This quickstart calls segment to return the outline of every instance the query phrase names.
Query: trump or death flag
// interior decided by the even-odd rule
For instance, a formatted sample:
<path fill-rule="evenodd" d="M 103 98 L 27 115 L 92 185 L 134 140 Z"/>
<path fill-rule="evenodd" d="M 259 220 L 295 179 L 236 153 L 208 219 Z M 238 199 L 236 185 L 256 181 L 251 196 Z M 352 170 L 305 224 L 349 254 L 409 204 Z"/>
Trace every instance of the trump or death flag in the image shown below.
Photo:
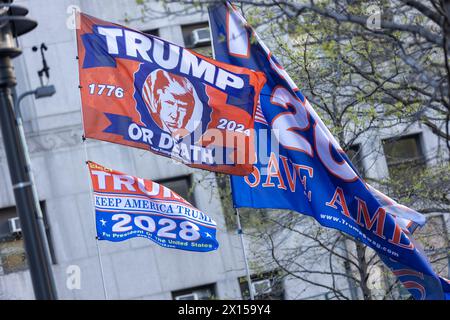
<path fill-rule="evenodd" d="M 245 68 L 218 62 L 154 36 L 140 32 L 86 15 L 80 14 L 80 27 L 77 32 L 80 85 L 84 131 L 86 137 L 149 150 L 157 154 L 175 159 L 193 167 L 239 175 L 248 175 L 252 170 L 254 151 L 253 134 L 255 106 L 265 79 L 264 75 Z"/>
<path fill-rule="evenodd" d="M 107 168 L 88 160 L 94 195 L 94 202 L 96 217 L 97 236 L 99 240 L 106 240 L 115 242 L 122 241 L 135 237 L 141 237 L 149 239 L 163 247 L 202 252 L 211 251 L 218 248 L 218 243 L 216 239 L 216 223 L 207 215 L 193 206 L 187 201 L 171 190 L 153 181 L 132 176 Z"/>
<path fill-rule="evenodd" d="M 295 210 L 300 213 L 312 216 L 322 225 L 341 230 L 374 249 L 399 278 L 415 299 L 444 299 L 449 283 L 435 273 L 426 257 L 412 239 L 411 230 L 425 222 L 425 218 L 418 213 L 399 204 L 366 184 L 358 174 L 345 154 L 317 114 L 283 68 L 239 13 L 229 4 L 220 4 L 209 8 L 210 26 L 212 30 L 215 59 L 228 63 L 248 67 L 265 73 L 267 81 L 261 92 L 260 99 L 255 117 L 257 160 L 254 171 L 246 177 L 231 176 L 233 202 L 236 207 L 272 208 Z"/>

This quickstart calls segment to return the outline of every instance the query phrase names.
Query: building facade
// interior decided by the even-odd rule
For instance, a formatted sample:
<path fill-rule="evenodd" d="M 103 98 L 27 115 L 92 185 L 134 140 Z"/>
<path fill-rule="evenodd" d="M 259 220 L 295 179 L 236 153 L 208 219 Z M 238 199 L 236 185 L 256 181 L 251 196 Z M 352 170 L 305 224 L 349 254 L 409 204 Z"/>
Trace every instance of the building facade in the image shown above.
<path fill-rule="evenodd" d="M 89 140 L 84 145 L 82 141 L 81 108 L 78 86 L 78 68 L 75 30 L 71 28 L 73 5 L 93 16 L 154 34 L 180 45 L 201 45 L 205 43 L 186 44 L 193 29 L 201 29 L 208 18 L 200 14 L 169 19 L 126 20 L 130 17 L 141 17 L 140 8 L 134 0 L 121 1 L 16 1 L 15 4 L 27 7 L 30 15 L 40 23 L 34 31 L 20 38 L 23 54 L 14 60 L 18 81 L 17 94 L 39 87 L 40 82 L 37 72 L 42 66 L 40 53 L 31 49 L 44 43 L 48 49 L 45 54 L 50 67 L 50 83 L 56 86 L 55 96 L 44 99 L 25 98 L 21 107 L 28 146 L 40 201 L 44 212 L 58 295 L 60 299 L 104 299 L 101 269 L 96 245 L 93 206 L 90 197 L 89 177 L 85 161 L 88 159 L 123 172 L 160 182 L 194 202 L 196 206 L 211 216 L 218 224 L 219 250 L 208 253 L 187 252 L 159 247 L 145 239 L 133 239 L 119 243 L 98 242 L 108 298 L 115 299 L 171 299 L 178 296 L 203 298 L 208 297 L 241 299 L 241 292 L 238 279 L 245 274 L 239 239 L 233 233 L 225 230 L 220 200 L 211 190 L 216 189 L 215 175 L 206 171 L 194 170 L 165 158 L 144 151 L 104 142 Z M 2 258 L 0 273 L 0 299 L 26 299 L 34 297 L 20 235 L 11 234 L 7 222 L 16 215 L 14 199 L 5 154 L 0 145 L 0 170 L 2 178 L 0 184 L 0 220 L 2 239 L 0 250 Z M 154 11 L 164 11 L 157 3 Z M 79 282 L 72 282 L 79 273 Z"/>
<path fill-rule="evenodd" d="M 109 299 L 241 299 L 246 297 L 242 282 L 245 272 L 241 243 L 233 226 L 226 225 L 215 174 L 209 172 L 192 169 L 146 151 L 93 140 L 82 142 L 81 103 L 78 88 L 78 69 L 76 40 L 72 14 L 75 6 L 90 15 L 162 37 L 176 44 L 192 48 L 207 55 L 210 49 L 208 41 L 202 35 L 208 25 L 206 13 L 178 14 L 167 18 L 158 2 L 151 2 L 151 9 L 143 16 L 142 7 L 133 0 L 32 0 L 16 0 L 16 4 L 26 6 L 30 11 L 29 15 L 40 23 L 37 28 L 19 39 L 23 54 L 14 60 L 18 81 L 17 94 L 28 91 L 41 85 L 37 72 L 42 67 L 41 54 L 32 48 L 44 42 L 48 49 L 45 54 L 50 70 L 49 84 L 55 85 L 57 92 L 53 97 L 42 99 L 26 98 L 20 106 L 40 203 L 44 213 L 47 237 L 49 244 L 58 296 L 62 299 L 104 299 L 103 282 Z M 187 252 L 159 247 L 146 239 L 137 238 L 118 243 L 96 242 L 93 206 L 86 160 L 91 160 L 103 165 L 126 173 L 160 182 L 187 198 L 218 223 L 217 236 L 220 246 L 217 251 L 205 253 Z M 14 200 L 4 149 L 0 143 L 0 212 L 0 299 L 30 299 L 34 297 L 20 235 L 12 233 L 9 221 L 16 216 Z M 417 145 L 411 157 L 431 155 L 440 146 L 431 132 L 419 127 L 411 127 L 405 136 L 405 131 L 383 133 L 356 149 L 356 154 L 371 154 L 370 150 L 381 147 L 381 140 L 400 135 L 410 138 L 409 145 Z M 327 299 L 327 291 L 287 277 L 273 298 L 298 299 Z M 391 162 L 365 157 L 358 160 L 366 174 L 384 175 L 388 173 Z M 446 214 L 443 228 L 447 233 L 449 222 Z M 173 5 L 172 11 L 183 10 L 179 5 Z M 342 283 L 343 290 L 347 290 L 348 283 Z M 259 278 L 261 287 L 267 284 Z M 256 249 L 249 244 L 250 252 Z"/>

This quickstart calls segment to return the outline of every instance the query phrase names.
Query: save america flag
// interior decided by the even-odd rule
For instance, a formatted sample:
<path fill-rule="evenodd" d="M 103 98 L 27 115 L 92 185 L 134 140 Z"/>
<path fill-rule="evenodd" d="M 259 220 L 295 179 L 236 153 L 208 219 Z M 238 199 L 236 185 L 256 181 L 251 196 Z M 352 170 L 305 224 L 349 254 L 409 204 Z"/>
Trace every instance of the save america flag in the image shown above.
<path fill-rule="evenodd" d="M 238 12 L 229 3 L 214 5 L 209 11 L 215 58 L 220 61 L 248 67 L 264 72 L 267 78 L 267 82 L 260 95 L 260 104 L 257 111 L 255 127 L 256 131 L 272 130 L 274 134 L 267 137 L 267 141 L 258 141 L 258 161 L 252 174 L 245 177 L 231 177 L 233 201 L 236 207 L 273 208 L 294 210 L 300 213 L 312 216 L 322 225 L 341 230 L 374 249 L 380 257 L 416 299 L 446 299 L 450 290 L 448 280 L 438 276 L 433 270 L 426 256 L 411 235 L 416 226 L 425 224 L 425 218 L 417 212 L 399 204 L 365 183 L 359 175 L 341 148 L 302 93 L 266 46 Z"/>

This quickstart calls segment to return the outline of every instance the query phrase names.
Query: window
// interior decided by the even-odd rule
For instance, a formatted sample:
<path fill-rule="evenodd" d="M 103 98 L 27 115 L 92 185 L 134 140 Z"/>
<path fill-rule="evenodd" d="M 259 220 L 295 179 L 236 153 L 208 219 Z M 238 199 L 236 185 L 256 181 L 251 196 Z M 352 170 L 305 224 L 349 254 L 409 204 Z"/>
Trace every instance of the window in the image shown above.
<path fill-rule="evenodd" d="M 23 239 L 20 231 L 20 223 L 17 218 L 15 207 L 0 209 L 0 274 L 5 274 L 25 270 L 28 268 L 26 258 Z"/>
<path fill-rule="evenodd" d="M 423 248 L 434 268 L 437 273 L 446 276 L 448 273 L 448 253 L 450 249 L 450 240 L 448 236 L 446 224 L 442 214 L 427 216 L 426 224 L 415 232 L 414 236 L 423 246 Z"/>
<path fill-rule="evenodd" d="M 6 208 L 0 209 L 0 275 L 21 271 L 28 269 L 23 238 L 20 227 L 20 224 L 15 207 Z M 43 213 L 46 236 L 47 236 L 52 263 L 56 263 L 54 251 L 52 245 L 50 230 L 45 211 L 45 203 L 41 201 L 41 208 Z"/>
<path fill-rule="evenodd" d="M 412 135 L 388 139 L 383 141 L 383 146 L 390 177 L 393 179 L 403 179 L 414 176 L 413 171 L 415 171 L 423 169 L 425 165 L 425 158 L 422 149 L 420 139 L 420 134 Z"/>
<path fill-rule="evenodd" d="M 279 272 L 276 270 L 274 271 L 268 272 L 261 274 L 255 275 L 251 275 L 251 280 L 255 297 L 255 300 L 284 300 L 284 290 L 281 277 Z M 246 277 L 240 277 L 239 280 L 241 291 L 242 296 L 245 301 L 250 299 L 249 289 Z"/>
<path fill-rule="evenodd" d="M 208 285 L 207 285 L 191 288 L 175 291 L 172 292 L 172 296 L 173 300 L 211 300 L 215 298 L 216 293 L 215 284 L 210 284 Z"/>
<path fill-rule="evenodd" d="M 209 26 L 207 22 L 193 24 L 182 26 L 182 32 L 185 45 L 186 48 L 192 49 L 196 52 L 208 57 L 212 57 L 212 52 L 210 34 Z"/>
<path fill-rule="evenodd" d="M 148 30 L 142 31 L 143 33 L 155 36 L 159 36 L 159 29 L 152 29 Z"/>
<path fill-rule="evenodd" d="M 361 146 L 358 144 L 354 144 L 356 145 L 353 145 L 348 149 L 347 154 L 348 157 L 352 163 L 356 168 L 361 176 L 363 177 L 365 176 L 365 172 L 362 159 Z"/>
<path fill-rule="evenodd" d="M 192 183 L 192 179 L 190 175 L 189 176 L 185 176 L 179 177 L 160 180 L 156 181 L 157 183 L 161 184 L 170 189 L 185 199 L 193 205 L 195 206 L 195 198 L 193 192 Z"/>

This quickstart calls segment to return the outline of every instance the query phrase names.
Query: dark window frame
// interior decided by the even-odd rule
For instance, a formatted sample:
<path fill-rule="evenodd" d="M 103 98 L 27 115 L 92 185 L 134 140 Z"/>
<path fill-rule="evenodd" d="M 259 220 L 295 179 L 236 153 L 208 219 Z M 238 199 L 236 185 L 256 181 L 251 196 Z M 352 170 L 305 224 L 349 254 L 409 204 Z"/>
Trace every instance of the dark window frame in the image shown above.
<path fill-rule="evenodd" d="M 211 295 L 206 299 L 198 299 L 201 300 L 211 300 L 216 298 L 217 296 L 217 283 L 208 283 L 210 284 L 206 284 L 202 285 L 173 291 L 171 292 L 172 298 L 172 300 L 176 300 L 176 297 L 179 297 L 185 295 L 193 294 L 199 291 L 207 290 L 211 290 Z"/>
<path fill-rule="evenodd" d="M 188 175 L 183 175 L 167 178 L 155 180 L 153 180 L 157 183 L 169 188 L 170 189 L 166 184 L 172 182 L 182 180 L 187 180 L 188 188 L 188 196 L 185 200 L 189 202 L 194 206 L 196 206 L 196 202 L 195 193 L 193 187 L 193 178 L 192 174 L 186 174 Z M 180 194 L 180 197 L 181 195 L 184 199 L 184 196 Z"/>
<path fill-rule="evenodd" d="M 427 166 L 427 156 L 426 158 L 422 132 L 402 135 L 382 140 L 383 151 L 388 171 L 389 179 L 397 183 L 392 186 L 398 188 L 402 186 L 406 186 L 414 183 L 417 173 L 423 172 Z"/>
<path fill-rule="evenodd" d="M 184 46 L 189 49 L 201 48 L 206 47 L 211 47 L 212 45 L 212 41 L 210 40 L 209 42 L 200 44 L 198 45 L 193 45 L 190 40 L 189 37 L 190 32 L 195 29 L 204 28 L 210 28 L 209 22 L 208 21 L 204 21 L 202 22 L 192 23 L 180 25 L 183 37 Z"/>
<path fill-rule="evenodd" d="M 252 283 L 263 280 L 270 280 L 271 284 L 271 292 L 266 294 L 259 295 L 255 295 L 255 300 L 285 300 L 286 295 L 286 291 L 284 287 L 283 279 L 280 275 L 280 270 L 276 269 L 271 271 L 270 271 L 259 274 L 253 274 L 250 276 Z M 243 300 L 248 300 L 250 297 L 249 292 L 249 288 L 247 280 L 247 277 L 240 277 L 238 279 Z"/>
<path fill-rule="evenodd" d="M 365 177 L 366 171 L 366 169 L 364 165 L 362 151 L 362 147 L 361 143 L 357 143 L 350 146 L 347 151 L 347 156 L 354 166 L 359 172 L 359 174 L 363 177 Z M 354 160 L 348 153 L 351 151 L 353 151 L 355 155 Z"/>
<path fill-rule="evenodd" d="M 43 217 L 44 223 L 44 229 L 49 251 L 51 262 L 55 266 L 57 262 L 54 245 L 53 244 L 53 239 L 51 231 L 51 226 L 48 218 L 46 205 L 46 201 L 39 201 Z M 23 241 L 23 236 L 21 232 L 16 234 L 8 234 L 0 236 L 0 241 L 5 242 L 10 242 L 19 240 Z M 22 271 L 29 270 L 26 254 L 24 242 L 22 246 L 25 257 L 25 262 L 20 268 L 12 270 L 8 272 L 4 272 L 3 274 L 9 274 Z M 14 217 L 18 217 L 17 206 L 11 206 L 9 207 L 0 208 L 0 215 L 5 214 L 8 212 L 13 213 Z"/>
<path fill-rule="evenodd" d="M 382 140 L 383 145 L 383 149 L 387 163 L 390 165 L 395 165 L 420 160 L 418 161 L 426 162 L 426 158 L 423 145 L 423 136 L 421 132 L 417 133 L 416 133 L 398 136 L 385 139 Z M 403 159 L 398 160 L 394 161 L 389 161 L 385 151 L 384 146 L 385 144 L 403 140 L 411 139 L 412 137 L 417 143 L 417 150 L 419 154 L 419 156 L 415 158 Z"/>
<path fill-rule="evenodd" d="M 142 33 L 154 36 L 159 37 L 160 31 L 159 33 L 159 28 L 154 28 L 156 29 L 149 29 L 141 31 Z"/>

